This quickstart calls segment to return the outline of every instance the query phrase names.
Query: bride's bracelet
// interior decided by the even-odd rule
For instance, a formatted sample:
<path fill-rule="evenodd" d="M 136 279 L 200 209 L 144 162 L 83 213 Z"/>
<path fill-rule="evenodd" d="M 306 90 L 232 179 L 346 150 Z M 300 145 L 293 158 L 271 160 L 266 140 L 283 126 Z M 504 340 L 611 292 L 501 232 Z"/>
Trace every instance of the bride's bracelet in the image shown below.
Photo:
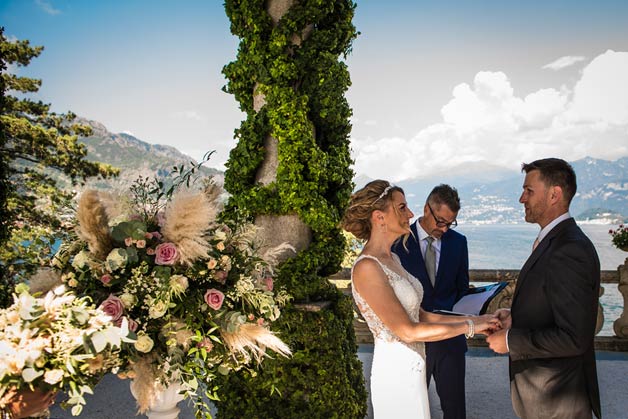
<path fill-rule="evenodd" d="M 464 334 L 467 339 L 474 337 L 474 323 L 472 320 L 468 319 L 467 318 L 466 322 L 468 326 L 468 332 Z"/>

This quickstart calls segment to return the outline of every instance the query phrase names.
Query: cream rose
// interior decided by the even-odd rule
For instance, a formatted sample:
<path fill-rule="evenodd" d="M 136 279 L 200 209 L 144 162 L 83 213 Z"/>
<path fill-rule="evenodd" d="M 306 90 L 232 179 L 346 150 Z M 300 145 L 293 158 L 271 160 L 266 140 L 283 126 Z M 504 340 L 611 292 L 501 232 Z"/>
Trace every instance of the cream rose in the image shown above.
<path fill-rule="evenodd" d="M 168 303 L 162 300 L 159 300 L 154 302 L 150 305 L 149 312 L 149 317 L 153 319 L 161 318 L 166 312 L 168 308 Z"/>
<path fill-rule="evenodd" d="M 138 331 L 136 343 L 135 341 L 134 346 L 139 352 L 146 353 L 147 353 L 151 351 L 154 345 L 154 343 L 152 339 L 147 335 L 143 332 L 139 332 Z"/>

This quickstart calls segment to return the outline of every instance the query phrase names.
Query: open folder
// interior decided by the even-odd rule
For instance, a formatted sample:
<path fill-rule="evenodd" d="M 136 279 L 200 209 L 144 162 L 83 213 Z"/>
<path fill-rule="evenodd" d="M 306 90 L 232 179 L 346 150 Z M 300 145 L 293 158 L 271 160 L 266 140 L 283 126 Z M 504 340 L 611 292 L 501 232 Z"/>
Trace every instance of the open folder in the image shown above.
<path fill-rule="evenodd" d="M 508 282 L 498 282 L 496 283 L 478 287 L 469 288 L 468 292 L 454 305 L 451 311 L 445 310 L 434 310 L 435 313 L 455 315 L 478 315 L 485 314 L 490 303 L 495 296 L 508 285 Z"/>

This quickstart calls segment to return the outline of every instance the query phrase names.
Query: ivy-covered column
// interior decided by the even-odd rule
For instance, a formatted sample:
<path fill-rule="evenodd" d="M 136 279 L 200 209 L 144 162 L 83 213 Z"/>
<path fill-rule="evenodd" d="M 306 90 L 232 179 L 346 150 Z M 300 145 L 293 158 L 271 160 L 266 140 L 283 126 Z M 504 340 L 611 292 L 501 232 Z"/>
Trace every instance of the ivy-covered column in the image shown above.
<path fill-rule="evenodd" d="M 247 118 L 236 132 L 237 145 L 232 149 L 225 176 L 225 187 L 231 196 L 225 210 L 228 216 L 253 218 L 258 226 L 264 227 L 266 243 L 270 246 L 286 241 L 295 247 L 299 253 L 281 264 L 278 279 L 294 297 L 293 304 L 282 311 L 281 319 L 272 326 L 293 351 L 293 358 L 266 360 L 260 373 L 244 371 L 225 377 L 220 390 L 221 401 L 216 402 L 219 418 L 363 418 L 366 414 L 366 393 L 352 325 L 353 317 L 352 302 L 332 285 L 326 278 L 340 269 L 345 243 L 339 227 L 339 222 L 353 188 L 349 140 L 351 111 L 344 96 L 350 80 L 346 65 L 340 59 L 346 56 L 357 33 L 352 23 L 355 5 L 351 0 L 225 0 L 225 8 L 231 22 L 231 32 L 240 38 L 237 60 L 225 66 L 224 73 L 228 79 L 227 92 L 234 94 Z"/>

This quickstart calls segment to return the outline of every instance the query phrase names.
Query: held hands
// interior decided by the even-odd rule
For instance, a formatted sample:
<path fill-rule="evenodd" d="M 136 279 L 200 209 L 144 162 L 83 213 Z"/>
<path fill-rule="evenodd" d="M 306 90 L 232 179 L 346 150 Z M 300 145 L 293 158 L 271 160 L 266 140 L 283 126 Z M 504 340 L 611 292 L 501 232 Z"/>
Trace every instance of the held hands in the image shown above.
<path fill-rule="evenodd" d="M 475 316 L 470 319 L 474 322 L 475 333 L 490 334 L 497 330 L 501 329 L 502 325 L 500 319 L 496 315 L 492 314 L 484 314 L 486 315 Z"/>
<path fill-rule="evenodd" d="M 494 314 L 502 323 L 502 330 L 495 330 L 489 334 L 486 339 L 490 349 L 499 354 L 504 354 L 509 352 L 507 340 L 507 331 L 512 327 L 512 319 L 510 309 L 499 309 Z"/>

